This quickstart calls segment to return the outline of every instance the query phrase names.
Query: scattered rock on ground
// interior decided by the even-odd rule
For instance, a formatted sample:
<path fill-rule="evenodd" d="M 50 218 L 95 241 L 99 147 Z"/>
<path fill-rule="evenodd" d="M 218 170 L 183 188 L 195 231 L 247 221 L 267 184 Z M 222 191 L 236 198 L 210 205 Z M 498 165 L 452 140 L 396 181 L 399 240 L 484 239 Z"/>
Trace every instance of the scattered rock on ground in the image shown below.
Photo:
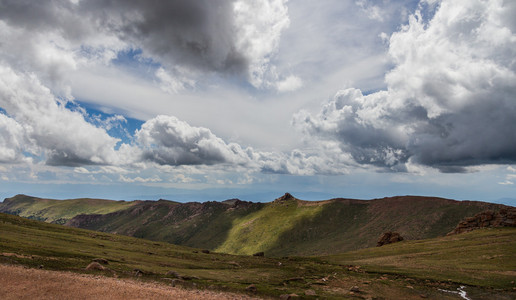
<path fill-rule="evenodd" d="M 138 269 L 134 269 L 133 272 L 134 272 L 134 276 L 143 276 L 145 274 L 142 270 Z"/>
<path fill-rule="evenodd" d="M 403 241 L 403 237 L 398 233 L 389 231 L 390 232 L 385 232 L 380 238 L 377 243 L 377 245 L 378 247 L 389 244 L 398 242 Z"/>
<path fill-rule="evenodd" d="M 300 297 L 296 294 L 284 294 L 280 296 L 280 299 L 285 300 L 296 298 Z"/>
<path fill-rule="evenodd" d="M 354 286 L 350 288 L 350 291 L 356 293 L 360 292 L 361 291 L 359 287 L 358 286 Z"/>
<path fill-rule="evenodd" d="M 167 276 L 175 278 L 179 278 L 180 277 L 179 273 L 175 272 L 177 271 L 171 270 L 167 272 L 166 275 Z"/>
<path fill-rule="evenodd" d="M 255 285 L 253 284 L 252 284 L 248 286 L 247 285 L 246 290 L 249 292 L 256 293 L 257 291 L 257 289 Z"/>
<path fill-rule="evenodd" d="M 105 267 L 104 267 L 100 264 L 97 262 L 91 262 L 86 268 L 86 270 L 105 270 Z"/>
<path fill-rule="evenodd" d="M 304 293 L 306 294 L 304 295 L 311 296 L 316 296 L 316 292 L 314 290 L 310 289 L 306 290 Z"/>
<path fill-rule="evenodd" d="M 228 264 L 236 267 L 241 267 L 240 264 L 236 263 L 238 262 L 233 261 L 229 261 Z"/>
<path fill-rule="evenodd" d="M 284 281 L 299 281 L 304 282 L 305 280 L 304 278 L 300 277 L 292 277 L 294 278 L 290 278 Z"/>

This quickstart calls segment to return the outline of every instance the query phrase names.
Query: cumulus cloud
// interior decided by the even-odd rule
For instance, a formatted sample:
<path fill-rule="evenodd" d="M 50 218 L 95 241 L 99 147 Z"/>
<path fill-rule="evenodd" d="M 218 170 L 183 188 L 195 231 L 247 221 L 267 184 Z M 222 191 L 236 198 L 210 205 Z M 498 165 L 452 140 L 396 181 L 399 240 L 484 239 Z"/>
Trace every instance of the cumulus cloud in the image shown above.
<path fill-rule="evenodd" d="M 235 22 L 237 35 L 236 42 L 236 47 L 240 52 L 245 53 L 249 60 L 248 70 L 250 81 L 255 87 L 267 87 L 274 84 L 277 79 L 275 68 L 271 68 L 270 63 L 271 58 L 278 48 L 282 31 L 286 29 L 290 24 L 287 6 L 286 7 L 287 0 L 271 0 L 267 1 L 255 0 L 239 0 L 234 3 Z"/>
<path fill-rule="evenodd" d="M 20 154 L 25 151 L 34 155 L 46 154 L 46 164 L 55 165 L 73 166 L 87 164 L 108 164 L 113 163 L 117 160 L 114 147 L 119 140 L 110 136 L 102 129 L 96 127 L 85 121 L 82 114 L 68 110 L 54 98 L 48 88 L 44 87 L 34 75 L 17 73 L 8 67 L 0 65 L 0 105 L 8 115 L 0 114 L 2 137 L 12 149 L 16 149 L 16 153 Z M 3 151 L 6 156 L 10 151 Z M 11 155 L 12 161 L 16 158 Z"/>
<path fill-rule="evenodd" d="M 25 158 L 22 154 L 23 145 L 26 143 L 25 138 L 24 130 L 22 126 L 17 122 L 13 119 L 3 114 L 0 114 L 0 162 L 5 163 L 9 162 L 10 163 L 22 161 Z"/>
<path fill-rule="evenodd" d="M 346 174 L 353 162 L 349 154 L 336 151 L 332 142 L 321 143 L 318 149 L 323 151 L 312 151 L 294 150 L 288 153 L 278 152 L 257 151 L 250 147 L 245 148 L 235 143 L 227 143 L 206 128 L 193 126 L 172 116 L 161 115 L 145 122 L 135 135 L 138 148 L 133 148 L 136 155 L 135 161 L 144 161 L 163 166 L 213 166 L 220 165 L 225 171 L 242 169 L 248 172 L 259 172 L 281 174 L 306 175 L 323 174 Z"/>
<path fill-rule="evenodd" d="M 444 172 L 463 172 L 465 167 L 484 164 L 511 163 L 516 161 L 516 104 L 516 26 L 512 17 L 516 14 L 516 5 L 499 1 L 470 1 L 466 2 L 442 1 L 430 22 L 425 22 L 418 11 L 409 18 L 409 23 L 391 36 L 389 52 L 396 67 L 385 76 L 388 89 L 365 95 L 359 90 L 353 88 L 340 91 L 328 101 L 316 116 L 303 111 L 294 116 L 294 123 L 316 140 L 336 141 L 343 152 L 350 153 L 357 163 L 377 166 L 398 171 L 405 171 L 407 163 L 416 163 L 437 168 Z"/>
<path fill-rule="evenodd" d="M 142 158 L 148 161 L 154 162 L 163 165 L 210 165 L 223 163 L 234 164 L 244 164 L 248 162 L 248 155 L 238 144 L 232 143 L 227 144 L 220 138 L 214 135 L 209 129 L 201 127 L 195 127 L 172 116 L 168 116 L 160 115 L 144 123 L 141 128 L 135 135 L 137 143 L 142 147 Z"/>

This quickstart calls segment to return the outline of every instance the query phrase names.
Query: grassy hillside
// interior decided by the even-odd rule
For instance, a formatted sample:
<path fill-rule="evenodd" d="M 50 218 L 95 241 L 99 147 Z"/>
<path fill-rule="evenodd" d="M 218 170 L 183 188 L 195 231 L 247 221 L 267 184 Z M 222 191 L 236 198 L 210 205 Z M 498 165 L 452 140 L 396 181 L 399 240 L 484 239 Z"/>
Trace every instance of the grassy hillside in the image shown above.
<path fill-rule="evenodd" d="M 112 206 L 104 206 L 103 211 L 92 215 L 94 207 L 80 201 L 66 203 L 71 210 L 67 212 L 59 202 L 52 202 L 55 207 L 68 216 L 85 210 L 84 214 L 76 216 L 66 224 L 70 226 L 143 238 L 194 247 L 204 248 L 232 254 L 243 254 L 247 255 L 263 251 L 267 256 L 308 255 L 331 254 L 375 246 L 380 235 L 387 231 L 398 231 L 405 239 L 414 240 L 443 236 L 452 230 L 463 219 L 486 209 L 498 210 L 502 206 L 497 204 L 467 201 L 457 201 L 439 198 L 406 196 L 369 200 L 335 199 L 323 201 L 303 201 L 288 194 L 269 203 L 256 203 L 234 200 L 225 202 L 181 203 L 166 201 L 111 202 Z M 25 205 L 18 215 L 38 216 L 39 206 L 36 201 L 31 205 Z M 45 202 L 46 208 L 40 213 L 45 214 L 54 207 Z M 106 214 L 108 208 L 116 211 Z M 101 205 L 95 208 L 100 210 Z"/>
<path fill-rule="evenodd" d="M 21 265 L 52 270 L 62 270 L 123 278 L 128 277 L 179 285 L 194 288 L 235 291 L 249 293 L 245 288 L 254 283 L 257 290 L 255 295 L 276 297 L 280 295 L 294 293 L 309 299 L 321 298 L 330 299 L 349 299 L 382 297 L 386 299 L 443 299 L 457 299 L 456 295 L 441 290 L 456 290 L 460 285 L 469 284 L 464 289 L 470 295 L 480 299 L 515 299 L 514 271 L 516 262 L 516 229 L 477 230 L 467 234 L 424 241 L 413 241 L 326 257 L 297 257 L 273 258 L 207 253 L 191 248 L 129 237 L 73 228 L 30 220 L 0 213 L 0 263 Z M 85 270 L 86 266 L 95 258 L 101 258 L 109 261 L 104 270 Z M 355 286 L 359 289 L 354 292 L 349 291 Z M 174 275 L 168 271 L 175 271 L 179 276 Z"/>
<path fill-rule="evenodd" d="M 232 204 L 217 202 L 193 203 L 180 204 L 168 201 L 146 201 L 125 210 L 105 215 L 81 215 L 71 220 L 68 225 L 76 227 L 120 234 L 160 241 L 165 241 L 175 244 L 201 248 L 214 249 L 216 245 L 223 243 L 227 238 L 233 224 L 232 220 L 240 218 L 263 208 L 264 204 L 239 201 Z"/>
<path fill-rule="evenodd" d="M 302 249 L 299 244 L 290 245 L 291 251 L 277 251 L 278 245 L 281 245 L 286 240 L 281 237 L 286 232 L 293 231 L 298 226 L 304 222 L 312 223 L 312 220 L 322 212 L 323 205 L 299 206 L 297 200 L 292 198 L 286 200 L 276 201 L 265 206 L 261 209 L 238 218 L 234 218 L 230 229 L 224 242 L 217 247 L 215 251 L 238 254 L 245 254 L 249 255 L 258 252 L 265 251 L 270 255 L 280 254 L 285 255 L 292 254 L 297 252 L 294 248 Z"/>
<path fill-rule="evenodd" d="M 138 202 L 113 201 L 107 200 L 85 198 L 66 200 L 61 200 L 45 199 L 23 195 L 17 195 L 11 198 L 6 198 L 0 205 L 0 212 L 13 214 L 32 219 L 55 223 L 63 224 L 70 219 L 79 214 L 105 214 L 120 210 L 125 209 L 138 203 Z"/>
<path fill-rule="evenodd" d="M 436 280 L 459 282 L 470 285 L 488 286 L 501 288 L 509 286 L 516 287 L 515 281 L 516 277 L 516 240 L 514 240 L 516 228 L 491 228 L 476 230 L 467 234 L 462 234 L 433 239 L 402 242 L 374 248 L 363 249 L 342 254 L 326 257 L 331 263 L 360 265 L 365 270 L 371 272 L 399 274 L 415 278 L 432 278 Z"/>

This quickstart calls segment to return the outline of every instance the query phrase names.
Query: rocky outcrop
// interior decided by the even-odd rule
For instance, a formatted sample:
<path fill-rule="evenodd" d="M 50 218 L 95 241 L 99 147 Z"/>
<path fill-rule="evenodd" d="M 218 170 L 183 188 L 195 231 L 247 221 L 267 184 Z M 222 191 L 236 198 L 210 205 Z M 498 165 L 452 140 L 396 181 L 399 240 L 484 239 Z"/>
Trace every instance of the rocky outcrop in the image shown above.
<path fill-rule="evenodd" d="M 398 242 L 403 241 L 403 238 L 399 233 L 395 232 L 385 232 L 380 238 L 377 243 L 377 247 L 378 247 L 389 244 Z"/>
<path fill-rule="evenodd" d="M 498 211 L 487 210 L 479 213 L 472 217 L 469 217 L 460 222 L 454 230 L 446 235 L 451 235 L 469 232 L 476 229 L 494 227 L 516 227 L 516 207 L 505 207 L 507 208 L 502 208 Z"/>
<path fill-rule="evenodd" d="M 289 193 L 288 192 L 286 193 L 282 196 L 274 200 L 274 202 L 282 202 L 290 200 L 295 200 L 296 198 Z"/>

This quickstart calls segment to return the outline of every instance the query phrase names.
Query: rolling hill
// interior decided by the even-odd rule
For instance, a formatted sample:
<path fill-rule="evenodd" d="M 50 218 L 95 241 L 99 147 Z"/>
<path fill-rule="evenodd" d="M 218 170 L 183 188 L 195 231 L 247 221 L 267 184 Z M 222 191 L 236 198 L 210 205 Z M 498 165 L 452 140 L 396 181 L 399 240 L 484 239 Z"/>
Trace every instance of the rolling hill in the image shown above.
<path fill-rule="evenodd" d="M 499 210 L 504 205 L 473 201 L 459 201 L 429 197 L 405 196 L 368 200 L 336 199 L 321 201 L 301 201 L 288 193 L 269 203 L 253 203 L 235 199 L 221 202 L 181 203 L 163 200 L 123 202 L 96 199 L 97 206 L 87 204 L 89 200 L 80 199 L 64 201 L 32 198 L 29 202 L 26 196 L 17 196 L 5 200 L 0 206 L 0 211 L 36 219 L 64 223 L 69 226 L 119 234 L 199 248 L 225 253 L 249 255 L 258 252 L 265 252 L 267 256 L 310 255 L 332 254 L 375 246 L 379 236 L 386 231 L 397 231 L 407 240 L 427 239 L 446 235 L 463 219 L 485 210 Z M 41 202 L 45 204 L 43 210 L 37 210 L 43 206 Z"/>
<path fill-rule="evenodd" d="M 286 257 L 278 258 L 230 255 L 203 251 L 197 249 L 165 243 L 51 224 L 0 213 L 0 265 L 17 265 L 46 270 L 94 274 L 97 281 L 102 282 L 102 276 L 119 278 L 117 280 L 136 279 L 141 282 L 159 282 L 169 289 L 176 285 L 191 289 L 240 292 L 262 297 L 277 297 L 281 295 L 295 294 L 307 299 L 458 299 L 457 289 L 463 291 L 473 299 L 514 299 L 516 295 L 514 280 L 516 263 L 516 228 L 500 228 L 476 230 L 468 233 L 425 240 L 409 241 L 322 257 Z M 9 286 L 0 285 L 0 299 L 5 291 Z M 92 261 L 102 262 L 94 268 L 87 268 Z M 33 283 L 28 289 L 39 286 Z"/>
<path fill-rule="evenodd" d="M 63 224 L 70 219 L 79 214 L 105 214 L 124 209 L 138 204 L 138 201 L 130 202 L 86 198 L 63 200 L 46 199 L 22 195 L 17 195 L 14 197 L 5 199 L 0 205 L 0 212 L 18 215 L 26 218 L 48 222 L 52 223 Z"/>

